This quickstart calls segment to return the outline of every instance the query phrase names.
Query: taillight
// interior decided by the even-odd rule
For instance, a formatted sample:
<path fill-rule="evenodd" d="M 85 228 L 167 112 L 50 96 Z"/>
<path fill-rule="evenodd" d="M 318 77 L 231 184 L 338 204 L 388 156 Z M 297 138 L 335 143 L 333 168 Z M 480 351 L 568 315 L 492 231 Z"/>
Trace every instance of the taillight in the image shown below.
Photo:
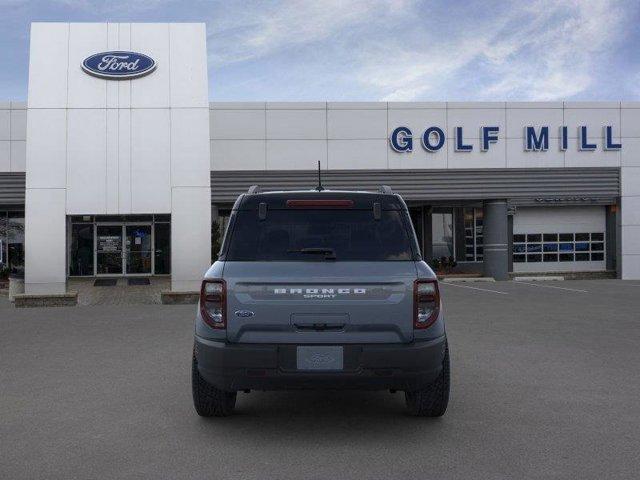
<path fill-rule="evenodd" d="M 353 200 L 347 199 L 297 199 L 295 200 L 287 200 L 286 204 L 288 208 L 312 208 L 316 207 L 329 208 L 352 208 L 354 204 Z"/>
<path fill-rule="evenodd" d="M 205 279 L 202 283 L 200 295 L 200 310 L 202 318 L 207 324 L 213 328 L 221 329 L 226 328 L 226 283 L 220 279 L 213 280 L 209 279 Z"/>
<path fill-rule="evenodd" d="M 414 284 L 414 329 L 425 329 L 432 325 L 438 318 L 440 306 L 440 298 L 437 280 L 416 280 Z"/>

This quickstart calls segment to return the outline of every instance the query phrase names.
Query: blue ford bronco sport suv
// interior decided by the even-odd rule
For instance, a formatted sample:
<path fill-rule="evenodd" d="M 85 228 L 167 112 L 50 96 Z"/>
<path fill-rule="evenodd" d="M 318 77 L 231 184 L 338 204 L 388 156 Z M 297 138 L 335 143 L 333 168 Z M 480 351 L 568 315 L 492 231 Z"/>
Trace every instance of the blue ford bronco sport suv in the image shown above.
<path fill-rule="evenodd" d="M 447 408 L 450 382 L 449 355 L 441 300 L 436 276 L 422 258 L 406 205 L 401 197 L 384 185 L 379 192 L 329 191 L 262 192 L 255 186 L 238 198 L 233 208 L 218 259 L 209 269 L 203 279 L 196 318 L 192 371 L 192 390 L 195 409 L 200 416 L 227 416 L 234 410 L 237 391 L 291 389 L 358 389 L 404 391 L 408 411 L 415 416 L 442 416 Z"/>

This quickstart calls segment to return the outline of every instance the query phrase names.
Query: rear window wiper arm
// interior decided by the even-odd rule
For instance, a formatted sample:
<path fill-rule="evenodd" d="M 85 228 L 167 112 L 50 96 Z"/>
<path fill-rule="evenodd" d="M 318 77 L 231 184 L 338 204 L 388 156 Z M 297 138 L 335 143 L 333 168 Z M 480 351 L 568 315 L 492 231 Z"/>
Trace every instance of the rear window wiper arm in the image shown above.
<path fill-rule="evenodd" d="M 287 253 L 293 253 L 314 254 L 324 254 L 326 259 L 336 259 L 336 255 L 333 248 L 325 247 L 309 247 L 305 248 L 288 250 Z"/>

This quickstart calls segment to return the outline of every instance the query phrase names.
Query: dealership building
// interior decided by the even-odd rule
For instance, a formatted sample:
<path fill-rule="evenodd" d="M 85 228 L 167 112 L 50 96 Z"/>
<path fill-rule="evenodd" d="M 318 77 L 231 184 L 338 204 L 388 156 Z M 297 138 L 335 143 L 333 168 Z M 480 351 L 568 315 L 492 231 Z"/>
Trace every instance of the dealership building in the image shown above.
<path fill-rule="evenodd" d="M 454 272 L 477 272 L 503 280 L 511 274 L 561 272 L 640 279 L 640 102 L 210 102 L 205 24 L 163 23 L 35 23 L 31 25 L 28 101 L 0 101 L 0 263 L 14 272 L 24 272 L 27 294 L 62 294 L 72 277 L 170 276 L 173 292 L 197 290 L 202 276 L 214 258 L 235 198 L 256 183 L 264 190 L 310 189 L 316 185 L 319 160 L 327 189 L 375 190 L 386 184 L 407 201 L 425 260 L 455 261 Z"/>

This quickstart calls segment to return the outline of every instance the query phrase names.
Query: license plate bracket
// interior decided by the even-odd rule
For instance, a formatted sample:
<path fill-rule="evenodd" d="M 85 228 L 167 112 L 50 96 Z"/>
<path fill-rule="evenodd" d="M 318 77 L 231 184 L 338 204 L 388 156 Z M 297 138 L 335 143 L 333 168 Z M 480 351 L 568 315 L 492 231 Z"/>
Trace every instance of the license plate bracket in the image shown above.
<path fill-rule="evenodd" d="M 339 371 L 344 369 L 344 352 L 342 346 L 297 346 L 297 369 L 304 371 Z"/>

